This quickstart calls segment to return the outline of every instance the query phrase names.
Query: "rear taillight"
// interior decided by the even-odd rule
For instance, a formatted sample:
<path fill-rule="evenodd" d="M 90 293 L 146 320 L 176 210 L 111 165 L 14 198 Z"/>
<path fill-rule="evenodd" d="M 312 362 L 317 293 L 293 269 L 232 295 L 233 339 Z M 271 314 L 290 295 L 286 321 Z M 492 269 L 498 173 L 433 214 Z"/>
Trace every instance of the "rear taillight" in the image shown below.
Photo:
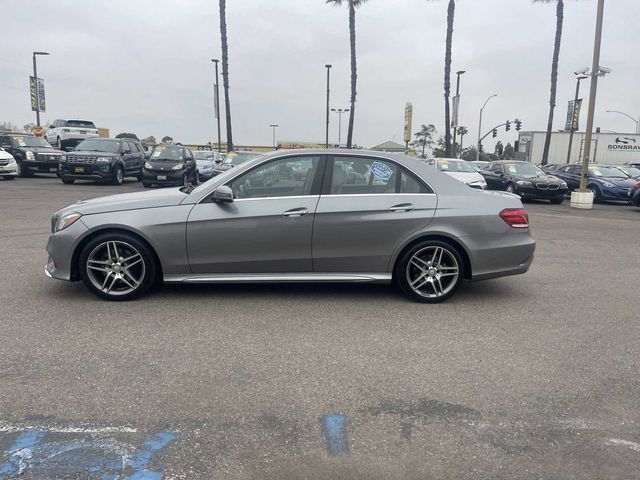
<path fill-rule="evenodd" d="M 500 212 L 500 216 L 510 227 L 515 228 L 529 228 L 529 218 L 527 212 L 522 208 L 519 209 L 506 209 Z"/>

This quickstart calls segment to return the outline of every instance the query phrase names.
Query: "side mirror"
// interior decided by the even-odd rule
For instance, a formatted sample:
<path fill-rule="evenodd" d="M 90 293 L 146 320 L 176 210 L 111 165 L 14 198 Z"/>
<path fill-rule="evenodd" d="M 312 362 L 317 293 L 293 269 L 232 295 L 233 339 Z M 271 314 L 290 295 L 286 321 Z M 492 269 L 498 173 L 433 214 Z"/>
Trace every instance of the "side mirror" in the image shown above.
<path fill-rule="evenodd" d="M 221 185 L 213 193 L 212 200 L 216 203 L 230 203 L 234 201 L 233 192 L 231 188 L 225 185 Z"/>

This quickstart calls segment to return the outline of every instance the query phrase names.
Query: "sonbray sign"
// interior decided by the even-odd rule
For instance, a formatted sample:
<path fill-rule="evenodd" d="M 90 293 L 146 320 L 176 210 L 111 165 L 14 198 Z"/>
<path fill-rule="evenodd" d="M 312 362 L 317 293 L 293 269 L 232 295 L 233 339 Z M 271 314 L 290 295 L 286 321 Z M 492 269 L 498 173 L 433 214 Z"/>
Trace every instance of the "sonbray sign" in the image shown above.
<path fill-rule="evenodd" d="M 30 76 L 30 88 L 31 110 L 34 111 L 46 112 L 45 92 L 44 81 L 42 78 L 38 78 L 36 82 L 36 77 Z"/>
<path fill-rule="evenodd" d="M 640 151 L 640 145 L 637 144 L 637 139 L 632 137 L 616 137 L 615 141 L 616 142 L 608 145 L 608 151 L 623 151 L 636 152 Z"/>

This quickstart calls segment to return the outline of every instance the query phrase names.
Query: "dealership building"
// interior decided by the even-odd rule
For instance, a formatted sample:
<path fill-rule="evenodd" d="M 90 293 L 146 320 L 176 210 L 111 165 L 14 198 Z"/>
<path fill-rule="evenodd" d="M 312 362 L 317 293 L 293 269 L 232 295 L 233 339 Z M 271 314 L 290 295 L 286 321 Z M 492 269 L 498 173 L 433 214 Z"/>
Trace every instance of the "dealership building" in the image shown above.
<path fill-rule="evenodd" d="M 609 133 L 594 133 L 592 137 L 590 161 L 596 163 L 618 165 L 630 163 L 640 163 L 640 134 L 618 133 Z M 521 131 L 519 137 L 516 153 L 516 158 L 538 164 L 542 161 L 546 132 L 540 131 Z M 548 161 L 549 164 L 558 164 L 567 163 L 567 157 L 569 149 L 570 132 L 552 132 Z M 581 162 L 585 147 L 585 132 L 574 132 L 570 159 L 568 163 Z"/>

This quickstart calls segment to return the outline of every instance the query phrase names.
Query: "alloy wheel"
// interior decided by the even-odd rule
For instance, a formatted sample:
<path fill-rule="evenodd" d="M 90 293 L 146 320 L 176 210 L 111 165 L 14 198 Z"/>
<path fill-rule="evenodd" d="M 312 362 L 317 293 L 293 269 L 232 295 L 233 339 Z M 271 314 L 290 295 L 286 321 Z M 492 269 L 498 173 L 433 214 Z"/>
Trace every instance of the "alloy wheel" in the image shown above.
<path fill-rule="evenodd" d="M 456 286 L 460 272 L 458 262 L 454 254 L 446 248 L 441 246 L 429 246 L 418 251 L 412 256 L 407 264 L 406 271 L 406 280 L 411 289 L 417 294 L 423 297 L 430 298 L 437 298 L 445 296 Z"/>
<path fill-rule="evenodd" d="M 138 250 L 128 243 L 121 241 L 106 241 L 95 247 L 90 253 L 86 262 L 86 275 L 94 287 L 105 294 L 113 296 L 121 296 L 129 294 L 136 290 L 142 283 L 145 277 L 146 271 L 144 258 Z"/>

